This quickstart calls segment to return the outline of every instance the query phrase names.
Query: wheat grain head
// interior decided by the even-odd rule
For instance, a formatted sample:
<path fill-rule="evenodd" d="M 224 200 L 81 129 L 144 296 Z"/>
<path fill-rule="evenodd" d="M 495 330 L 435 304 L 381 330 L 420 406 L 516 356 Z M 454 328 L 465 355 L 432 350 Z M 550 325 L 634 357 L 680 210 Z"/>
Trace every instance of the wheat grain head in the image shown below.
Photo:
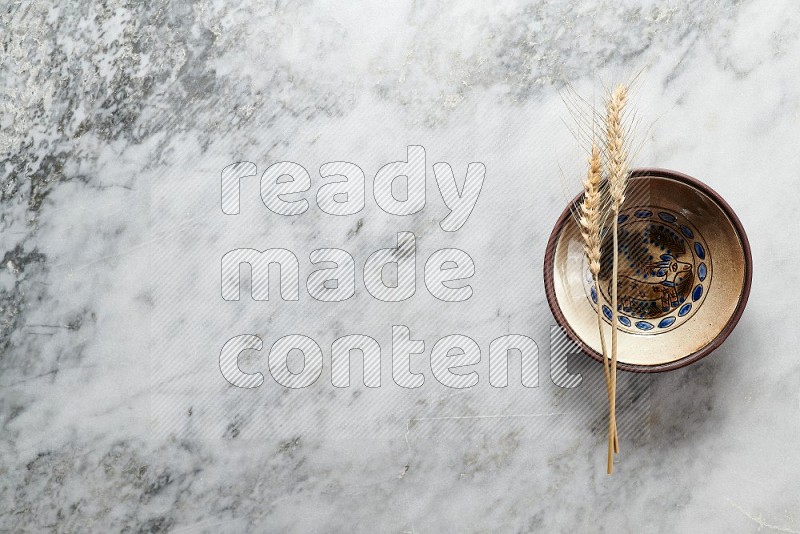
<path fill-rule="evenodd" d="M 595 277 L 600 273 L 601 245 L 601 230 L 603 217 L 602 182 L 602 166 L 601 155 L 599 147 L 593 143 L 591 147 L 591 153 L 589 158 L 587 175 L 583 182 L 584 192 L 578 219 L 580 230 L 584 243 L 584 250 L 588 261 L 591 274 Z"/>
<path fill-rule="evenodd" d="M 628 175 L 627 150 L 624 133 L 623 114 L 628 95 L 628 91 L 626 85 L 620 84 L 613 91 L 607 103 L 606 132 L 606 152 L 608 164 L 609 193 L 613 212 L 617 213 L 624 201 Z"/>

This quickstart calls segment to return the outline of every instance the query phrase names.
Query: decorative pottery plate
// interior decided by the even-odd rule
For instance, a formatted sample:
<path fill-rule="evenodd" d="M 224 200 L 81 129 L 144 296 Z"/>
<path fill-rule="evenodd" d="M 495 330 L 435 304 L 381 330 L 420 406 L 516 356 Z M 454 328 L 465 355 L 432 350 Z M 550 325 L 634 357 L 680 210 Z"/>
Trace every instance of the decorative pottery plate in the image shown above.
<path fill-rule="evenodd" d="M 748 241 L 740 222 L 728 204 L 712 189 L 695 179 L 677 172 L 660 169 L 639 169 L 632 172 L 624 204 L 618 218 L 619 261 L 618 294 L 619 328 L 618 369 L 640 372 L 657 372 L 678 368 L 698 360 L 716 349 L 735 327 L 747 303 L 752 277 L 752 261 Z M 603 314 L 606 339 L 610 344 L 612 251 L 610 221 L 606 223 L 599 287 L 595 287 L 585 258 L 582 240 L 568 205 L 557 222 L 547 245 L 544 270 L 547 300 L 556 320 L 584 351 L 597 360 L 602 361 L 596 314 L 599 306 Z"/>

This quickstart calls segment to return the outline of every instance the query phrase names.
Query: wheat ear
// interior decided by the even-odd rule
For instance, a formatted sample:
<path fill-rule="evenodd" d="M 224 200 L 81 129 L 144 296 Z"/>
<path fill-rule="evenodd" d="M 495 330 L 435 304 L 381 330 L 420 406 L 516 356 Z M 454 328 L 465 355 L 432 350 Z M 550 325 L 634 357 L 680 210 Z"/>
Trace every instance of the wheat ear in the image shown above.
<path fill-rule="evenodd" d="M 613 473 L 613 456 L 611 452 L 611 430 L 616 427 L 615 411 L 616 407 L 616 389 L 618 316 L 618 215 L 624 200 L 628 176 L 627 157 L 625 145 L 623 126 L 623 113 L 627 98 L 627 89 L 625 85 L 618 85 L 614 90 L 607 104 L 606 125 L 606 152 L 608 169 L 609 192 L 611 203 L 611 213 L 613 229 L 612 303 L 612 334 L 611 389 L 609 435 L 608 474 Z"/>
<path fill-rule="evenodd" d="M 583 183 L 584 194 L 579 209 L 578 223 L 584 244 L 584 250 L 598 299 L 597 317 L 608 397 L 610 407 L 612 390 L 609 358 L 604 335 L 601 306 L 599 300 L 600 292 L 599 279 L 602 238 L 601 234 L 602 222 L 605 218 L 604 205 L 601 189 L 602 181 L 602 163 L 600 150 L 594 142 L 591 147 L 591 153 L 589 158 L 587 175 Z M 613 446 L 615 453 L 619 450 L 617 430 L 614 424 L 613 431 Z"/>

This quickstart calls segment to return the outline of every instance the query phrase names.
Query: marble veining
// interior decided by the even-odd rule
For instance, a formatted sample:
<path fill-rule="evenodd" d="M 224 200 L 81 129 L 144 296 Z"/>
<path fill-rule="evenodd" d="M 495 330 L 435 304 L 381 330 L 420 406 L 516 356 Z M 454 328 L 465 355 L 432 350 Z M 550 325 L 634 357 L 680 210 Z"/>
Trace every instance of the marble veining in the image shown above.
<path fill-rule="evenodd" d="M 0 81 L 0 503 L 0 530 L 15 532 L 588 532 L 799 532 L 800 338 L 793 319 L 800 292 L 790 279 L 800 255 L 790 242 L 800 160 L 795 131 L 800 112 L 800 7 L 792 0 L 509 1 L 392 0 L 381 3 L 157 1 L 9 2 L 0 9 Z M 571 390 L 553 384 L 550 362 L 552 317 L 545 301 L 541 268 L 547 236 L 582 174 L 581 151 L 562 122 L 570 119 L 560 95 L 567 89 L 598 99 L 603 83 L 638 76 L 634 99 L 641 112 L 644 143 L 635 163 L 679 170 L 707 182 L 732 205 L 750 236 L 755 268 L 751 300 L 739 326 L 718 352 L 687 368 L 653 376 L 621 374 L 619 409 L 621 450 L 614 477 L 605 476 L 606 405 L 602 368 L 584 355 L 569 356 L 569 372 L 583 381 Z M 268 349 L 281 335 L 302 334 L 318 342 L 324 357 L 320 380 L 304 390 L 287 390 L 270 378 L 256 390 L 233 389 L 221 376 L 218 357 L 224 341 L 243 332 L 259 335 Z M 290 248 L 301 261 L 298 302 L 227 302 L 220 298 L 219 261 L 233 247 Z M 290 219 L 269 213 L 259 198 L 258 180 L 242 181 L 241 214 L 230 218 L 220 211 L 220 171 L 238 160 L 254 162 L 259 175 L 276 161 L 295 161 L 309 171 L 309 211 Z M 371 252 L 394 245 L 401 230 L 417 238 L 417 293 L 402 303 L 382 303 L 366 293 L 360 271 Z M 370 183 L 383 164 L 404 159 L 408 145 L 425 146 L 427 206 L 413 216 L 390 216 L 374 204 Z M 347 303 L 318 303 L 305 292 L 311 250 L 325 247 L 346 249 L 357 261 L 356 295 Z M 424 290 L 421 271 L 428 256 L 442 247 L 459 247 L 475 259 L 474 295 L 465 303 L 442 303 Z M 367 203 L 359 214 L 334 218 L 314 204 L 322 163 L 352 161 L 365 172 Z M 460 178 L 471 161 L 484 163 L 487 177 L 473 213 L 458 232 L 443 232 L 439 223 L 448 214 L 431 166 L 446 161 Z M 479 384 L 467 390 L 438 384 L 428 363 L 435 342 L 451 334 L 467 334 L 480 346 Z M 332 386 L 331 344 L 345 334 L 370 335 L 382 347 L 381 388 L 366 388 L 357 363 L 347 389 Z M 520 363 L 509 365 L 507 388 L 489 384 L 489 344 L 507 333 L 530 336 L 539 347 L 538 388 L 520 384 Z M 422 388 L 404 389 L 391 380 L 392 325 L 405 325 L 426 350 L 409 364 L 426 378 Z M 242 358 L 241 366 L 266 371 L 265 351 Z"/>

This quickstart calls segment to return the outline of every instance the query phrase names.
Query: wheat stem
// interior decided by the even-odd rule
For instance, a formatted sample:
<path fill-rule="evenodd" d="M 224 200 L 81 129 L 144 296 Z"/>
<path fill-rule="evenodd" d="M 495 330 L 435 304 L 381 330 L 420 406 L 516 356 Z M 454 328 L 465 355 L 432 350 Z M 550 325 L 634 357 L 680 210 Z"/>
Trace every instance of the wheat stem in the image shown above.
<path fill-rule="evenodd" d="M 611 434 L 616 425 L 616 383 L 618 336 L 618 268 L 619 261 L 618 244 L 618 218 L 621 207 L 624 201 L 628 175 L 627 160 L 623 130 L 622 117 L 627 97 L 627 88 L 623 85 L 618 85 L 612 93 L 607 105 L 606 126 L 606 143 L 608 167 L 609 192 L 611 199 L 611 211 L 613 230 L 612 298 L 611 389 L 609 435 L 608 474 L 613 473 L 612 439 Z"/>
<path fill-rule="evenodd" d="M 610 408 L 612 394 L 611 383 L 610 362 L 604 334 L 603 331 L 603 326 L 601 306 L 599 302 L 599 278 L 595 275 L 593 279 L 595 289 L 598 295 L 598 302 L 597 315 L 598 329 L 600 337 L 602 354 L 603 355 L 604 371 L 607 388 L 607 394 Z M 613 449 L 615 453 L 619 452 L 618 434 L 615 421 L 614 420 L 613 433 Z"/>
<path fill-rule="evenodd" d="M 618 227 L 617 212 L 613 212 L 613 243 L 614 251 L 613 255 L 612 280 L 612 341 L 611 382 L 609 432 L 608 474 L 613 474 L 613 457 L 612 452 L 613 444 L 611 434 L 616 426 L 616 419 L 615 415 L 616 405 L 616 376 L 617 354 L 617 335 L 618 331 L 617 318 L 618 294 L 617 279 L 618 281 Z"/>

